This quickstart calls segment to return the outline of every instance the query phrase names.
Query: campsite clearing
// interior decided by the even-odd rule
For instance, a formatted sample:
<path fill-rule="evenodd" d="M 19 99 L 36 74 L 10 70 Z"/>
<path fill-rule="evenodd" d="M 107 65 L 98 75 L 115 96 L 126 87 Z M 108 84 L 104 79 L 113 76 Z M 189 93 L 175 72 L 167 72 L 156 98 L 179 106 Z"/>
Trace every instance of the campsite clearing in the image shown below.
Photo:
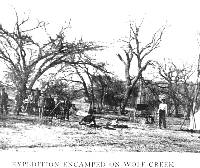
<path fill-rule="evenodd" d="M 108 129 L 104 128 L 106 123 L 112 116 L 109 115 L 97 118 L 97 124 L 102 127 L 94 128 L 83 125 L 79 125 L 80 117 L 76 116 L 71 116 L 70 121 L 61 122 L 55 119 L 52 124 L 41 124 L 37 116 L 19 116 L 9 115 L 8 117 L 0 119 L 0 151 L 56 151 L 95 151 L 114 152 L 118 151 L 129 152 L 194 152 L 192 153 L 200 152 L 200 134 L 187 131 L 189 123 L 188 119 L 183 126 L 184 131 L 179 129 L 184 119 L 174 118 L 167 118 L 167 129 L 158 129 L 156 124 L 147 125 L 147 124 L 134 123 L 120 120 L 120 124 L 129 126 L 125 128 Z"/>

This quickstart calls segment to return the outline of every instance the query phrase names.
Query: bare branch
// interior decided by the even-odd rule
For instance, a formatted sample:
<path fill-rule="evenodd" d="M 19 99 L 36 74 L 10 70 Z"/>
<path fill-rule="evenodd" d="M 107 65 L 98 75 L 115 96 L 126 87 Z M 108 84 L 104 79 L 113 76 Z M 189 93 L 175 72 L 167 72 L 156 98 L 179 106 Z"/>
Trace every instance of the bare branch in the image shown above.
<path fill-rule="evenodd" d="M 117 54 L 117 55 L 120 60 L 121 61 L 125 64 L 123 65 L 126 65 L 126 63 L 123 59 L 120 54 Z"/>

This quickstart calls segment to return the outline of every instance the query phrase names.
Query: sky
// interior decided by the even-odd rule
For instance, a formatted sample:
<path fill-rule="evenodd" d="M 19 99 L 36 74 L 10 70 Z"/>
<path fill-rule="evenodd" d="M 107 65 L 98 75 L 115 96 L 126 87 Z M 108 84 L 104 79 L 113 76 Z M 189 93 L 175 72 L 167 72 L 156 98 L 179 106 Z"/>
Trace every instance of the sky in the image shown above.
<path fill-rule="evenodd" d="M 72 38 L 102 42 L 110 47 L 98 55 L 99 60 L 105 61 L 110 65 L 110 69 L 118 75 L 124 77 L 124 69 L 123 65 L 115 55 L 122 50 L 116 44 L 118 40 L 125 37 L 129 31 L 129 22 L 134 20 L 136 23 L 140 23 L 142 19 L 144 19 L 142 29 L 144 41 L 148 41 L 151 37 L 151 35 L 163 25 L 167 25 L 160 48 L 159 48 L 149 56 L 149 58 L 160 61 L 167 58 L 180 65 L 184 63 L 191 64 L 197 64 L 198 55 L 200 52 L 200 47 L 198 47 L 198 39 L 200 39 L 200 17 L 199 3 L 198 0 L 0 0 L 0 24 L 11 29 L 15 21 L 14 7 L 19 14 L 23 15 L 23 13 L 29 14 L 31 18 L 45 21 L 50 23 L 50 32 L 55 33 L 67 20 L 67 22 L 71 19 L 72 30 L 70 34 Z"/>

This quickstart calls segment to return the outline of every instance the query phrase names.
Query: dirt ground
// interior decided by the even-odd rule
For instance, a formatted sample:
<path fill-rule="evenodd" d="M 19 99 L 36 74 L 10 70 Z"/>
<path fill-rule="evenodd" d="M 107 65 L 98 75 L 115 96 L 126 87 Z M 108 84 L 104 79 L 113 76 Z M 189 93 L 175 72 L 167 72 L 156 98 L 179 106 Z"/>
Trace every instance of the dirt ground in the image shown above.
<path fill-rule="evenodd" d="M 31 116 L 23 115 L 17 116 L 13 115 L 9 115 L 6 117 L 0 117 L 0 151 L 29 151 L 33 152 L 42 151 L 77 151 L 90 152 L 94 151 L 99 152 L 119 152 L 117 151 L 126 152 L 190 152 L 195 153 L 200 152 L 200 134 L 192 132 L 186 131 L 188 127 L 189 122 L 187 119 L 183 126 L 183 130 L 180 130 L 181 124 L 183 123 L 183 119 L 173 118 L 167 118 L 167 129 L 158 129 L 156 124 L 145 124 L 140 122 L 135 123 L 127 121 L 120 120 L 119 125 L 128 126 L 128 128 L 123 128 L 109 129 L 103 128 L 106 124 L 113 116 L 110 115 L 97 117 L 97 124 L 101 127 L 97 128 L 94 128 L 79 124 L 81 117 L 75 116 L 71 116 L 69 121 L 63 121 L 53 120 L 52 124 L 49 123 L 45 124 L 39 120 L 37 116 Z"/>

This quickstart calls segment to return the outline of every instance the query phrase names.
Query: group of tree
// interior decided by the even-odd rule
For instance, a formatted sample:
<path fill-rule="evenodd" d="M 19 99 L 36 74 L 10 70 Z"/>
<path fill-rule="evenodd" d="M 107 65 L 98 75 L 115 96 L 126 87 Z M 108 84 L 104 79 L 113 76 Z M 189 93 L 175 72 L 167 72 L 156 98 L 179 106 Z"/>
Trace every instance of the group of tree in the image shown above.
<path fill-rule="evenodd" d="M 153 54 L 153 51 L 159 48 L 161 43 L 166 26 L 162 27 L 155 32 L 147 43 L 143 43 L 141 36 L 143 21 L 138 25 L 134 22 L 130 22 L 128 39 L 123 40 L 123 53 L 116 53 L 117 57 L 124 65 L 125 81 L 119 79 L 108 70 L 105 62 L 98 62 L 91 51 L 95 51 L 103 49 L 104 47 L 92 41 L 87 42 L 82 39 L 71 41 L 67 40 L 66 32 L 71 28 L 70 23 L 64 26 L 53 35 L 48 34 L 48 24 L 39 21 L 36 25 L 30 26 L 30 21 L 29 17 L 21 19 L 16 12 L 16 21 L 12 31 L 10 31 L 0 24 L 0 61 L 4 63 L 7 67 L 7 71 L 5 73 L 7 81 L 15 87 L 20 97 L 17 106 L 21 106 L 26 95 L 26 89 L 32 89 L 37 81 L 41 80 L 43 87 L 47 89 L 54 94 L 64 95 L 73 99 L 84 96 L 91 104 L 93 109 L 95 104 L 99 111 L 103 111 L 105 107 L 109 107 L 119 111 L 121 114 L 125 112 L 125 107 L 129 106 L 132 107 L 139 103 L 157 104 L 158 98 L 160 94 L 166 95 L 170 110 L 177 117 L 183 108 L 188 118 L 193 107 L 195 87 L 195 84 L 190 80 L 195 69 L 191 66 L 184 66 L 180 68 L 172 62 L 165 62 L 164 64 L 155 61 L 149 56 Z M 143 74 L 149 66 L 153 66 L 157 71 L 157 75 L 155 79 L 148 79 L 144 78 Z M 37 41 L 34 37 L 35 32 L 41 32 L 43 41 Z M 42 78 L 47 73 L 50 77 L 49 73 L 54 68 L 56 70 L 48 80 Z"/>
<path fill-rule="evenodd" d="M 21 106 L 26 95 L 26 90 L 32 88 L 37 80 L 46 72 L 51 69 L 59 65 L 63 64 L 67 65 L 87 64 L 87 62 L 83 62 L 77 55 L 79 55 L 88 51 L 94 51 L 102 47 L 95 44 L 92 42 L 87 42 L 82 40 L 68 41 L 66 34 L 66 32 L 70 27 L 69 25 L 63 26 L 56 34 L 50 35 L 47 31 L 47 25 L 44 21 L 40 21 L 34 25 L 30 25 L 31 21 L 30 21 L 29 17 L 21 19 L 16 12 L 16 22 L 11 32 L 2 25 L 0 25 L 0 59 L 7 67 L 7 71 L 6 75 L 10 83 L 12 83 L 18 92 L 20 99 L 18 99 L 17 106 Z M 36 41 L 33 36 L 35 32 L 36 32 L 42 35 L 41 39 L 46 39 L 42 41 Z"/>
<path fill-rule="evenodd" d="M 115 108 L 115 109 L 120 106 L 121 106 L 125 89 L 125 85 L 123 81 L 114 76 L 109 72 L 106 69 L 105 63 L 100 62 L 96 62 L 96 60 L 95 59 L 85 55 L 86 56 L 82 56 L 82 59 L 88 59 L 84 61 L 90 60 L 91 64 L 80 64 L 68 66 L 62 66 L 56 74 L 60 73 L 62 75 L 58 75 L 52 74 L 56 78 L 48 80 L 50 81 L 45 83 L 49 83 L 51 81 L 56 81 L 58 82 L 54 82 L 60 89 L 63 88 L 59 85 L 62 84 L 66 90 L 67 87 L 68 89 L 71 94 L 71 99 L 77 99 L 81 97 L 85 97 L 92 106 L 92 108 L 97 107 L 98 111 L 102 111 L 106 105 L 110 108 Z M 55 87 L 56 86 L 52 85 L 51 88 Z M 51 89 L 54 90 L 55 92 L 55 89 Z"/>

